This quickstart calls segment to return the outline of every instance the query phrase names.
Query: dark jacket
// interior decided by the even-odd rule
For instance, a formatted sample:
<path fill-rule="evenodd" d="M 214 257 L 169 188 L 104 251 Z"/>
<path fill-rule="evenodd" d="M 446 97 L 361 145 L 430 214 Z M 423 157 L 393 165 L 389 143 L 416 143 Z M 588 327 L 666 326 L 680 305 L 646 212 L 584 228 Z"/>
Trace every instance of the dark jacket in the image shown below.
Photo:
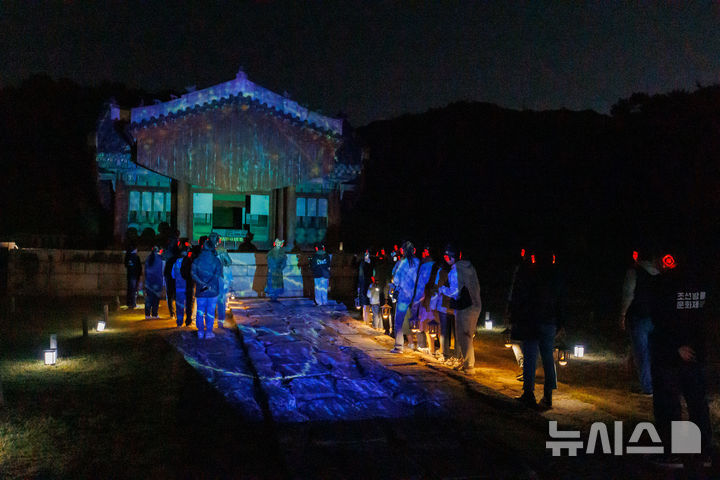
<path fill-rule="evenodd" d="M 658 276 L 657 300 L 652 311 L 654 329 L 651 335 L 651 350 L 654 364 L 677 365 L 683 362 L 678 352 L 679 347 L 688 346 L 693 349 L 698 363 L 704 363 L 706 358 L 706 347 L 707 331 L 705 315 L 705 306 L 709 293 L 709 282 L 700 274 L 699 269 L 684 264 Z"/>
<path fill-rule="evenodd" d="M 145 282 L 144 280 L 145 289 L 151 291 L 156 295 L 160 296 L 163 288 L 163 266 L 161 256 L 154 252 L 151 252 L 148 256 L 145 262 Z"/>
<path fill-rule="evenodd" d="M 195 297 L 200 298 L 215 297 L 219 294 L 220 288 L 219 280 L 223 275 L 223 268 L 220 261 L 215 254 L 215 250 L 206 246 L 192 263 L 191 272 L 192 277 L 196 285 L 196 290 Z"/>
<path fill-rule="evenodd" d="M 127 277 L 132 278 L 139 279 L 142 273 L 142 265 L 139 257 L 136 252 L 132 251 L 126 252 L 124 261 L 127 272 Z"/>
<path fill-rule="evenodd" d="M 518 272 L 510 306 L 512 329 L 513 338 L 521 340 L 538 338 L 539 332 L 539 326 L 545 324 L 555 325 L 558 329 L 563 327 L 564 323 L 562 303 L 564 294 L 564 288 L 560 272 L 555 265 L 537 264 L 521 265 Z"/>
<path fill-rule="evenodd" d="M 317 252 L 310 258 L 309 263 L 314 278 L 330 278 L 330 263 L 331 259 L 329 254 L 323 250 Z"/>
<path fill-rule="evenodd" d="M 634 318 L 647 318 L 652 316 L 653 305 L 655 305 L 658 292 L 658 281 L 661 275 L 652 275 L 639 265 L 635 267 L 636 277 L 636 284 L 634 292 L 633 300 L 627 311 L 627 316 Z"/>

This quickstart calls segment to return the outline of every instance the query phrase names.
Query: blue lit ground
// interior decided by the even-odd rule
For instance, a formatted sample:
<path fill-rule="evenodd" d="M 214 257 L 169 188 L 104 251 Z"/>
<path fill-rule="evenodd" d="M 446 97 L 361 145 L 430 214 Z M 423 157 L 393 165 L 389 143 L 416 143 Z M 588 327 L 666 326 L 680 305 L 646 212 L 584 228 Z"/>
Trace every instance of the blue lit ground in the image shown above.
<path fill-rule="evenodd" d="M 188 362 L 225 396 L 250 423 L 257 425 L 257 441 L 271 445 L 266 461 L 288 478 L 654 478 L 659 473 L 636 457 L 589 456 L 553 458 L 545 448 L 548 419 L 558 419 L 562 425 L 589 425 L 595 420 L 610 421 L 614 418 L 592 405 L 560 392 L 556 399 L 556 408 L 543 416 L 520 407 L 511 399 L 520 387 L 512 371 L 501 365 L 487 345 L 479 344 L 480 372 L 469 378 L 432 361 L 428 356 L 411 353 L 398 356 L 388 353 L 393 341 L 355 320 L 342 306 L 316 307 L 306 299 L 282 299 L 276 304 L 259 298 L 232 304 L 237 329 L 225 329 L 213 340 L 199 340 L 194 329 L 183 329 L 170 334 L 167 339 L 181 351 Z M 508 357 L 501 346 L 495 352 Z"/>

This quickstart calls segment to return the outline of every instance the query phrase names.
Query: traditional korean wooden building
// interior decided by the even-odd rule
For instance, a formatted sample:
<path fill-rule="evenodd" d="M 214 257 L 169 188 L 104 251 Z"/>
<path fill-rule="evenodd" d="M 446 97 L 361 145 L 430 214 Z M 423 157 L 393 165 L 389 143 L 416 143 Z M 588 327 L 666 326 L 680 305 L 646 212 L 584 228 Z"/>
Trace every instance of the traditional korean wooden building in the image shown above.
<path fill-rule="evenodd" d="M 303 248 L 319 241 L 336 242 L 340 216 L 340 200 L 344 191 L 351 189 L 360 171 L 360 159 L 347 152 L 343 121 L 313 112 L 295 102 L 251 82 L 242 71 L 235 79 L 206 89 L 190 92 L 170 101 L 127 109 L 111 104 L 98 126 L 97 153 L 99 180 L 114 213 L 114 237 L 121 242 L 128 228 L 157 230 L 160 223 L 165 222 L 180 230 L 181 235 L 195 240 L 213 230 L 224 234 L 230 248 L 250 231 L 254 236 L 253 243 L 261 249 L 268 248 L 276 236 Z"/>

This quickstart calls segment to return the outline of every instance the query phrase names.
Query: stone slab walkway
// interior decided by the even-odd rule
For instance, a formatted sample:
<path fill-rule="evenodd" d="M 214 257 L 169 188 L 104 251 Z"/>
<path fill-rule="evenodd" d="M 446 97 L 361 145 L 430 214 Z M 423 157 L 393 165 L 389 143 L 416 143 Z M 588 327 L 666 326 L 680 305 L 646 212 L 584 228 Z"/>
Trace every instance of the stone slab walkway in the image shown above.
<path fill-rule="evenodd" d="M 399 355 L 389 354 L 393 341 L 351 317 L 343 306 L 317 307 L 308 299 L 284 299 L 274 303 L 261 299 L 232 302 L 233 319 L 238 329 L 223 329 L 214 340 L 199 340 L 193 330 L 184 329 L 172 332 L 167 338 L 185 356 L 186 360 L 219 389 L 247 420 L 258 421 L 258 434 L 268 437 L 277 450 L 285 478 L 603 478 L 658 478 L 659 472 L 638 458 L 591 455 L 552 457 L 544 445 L 548 438 L 548 420 L 557 419 L 562 428 L 614 420 L 609 414 L 560 390 L 553 410 L 542 415 L 519 406 L 512 398 L 520 392 L 521 385 L 511 373 L 481 359 L 473 376 L 463 375 L 434 361 L 433 357 L 415 352 Z"/>

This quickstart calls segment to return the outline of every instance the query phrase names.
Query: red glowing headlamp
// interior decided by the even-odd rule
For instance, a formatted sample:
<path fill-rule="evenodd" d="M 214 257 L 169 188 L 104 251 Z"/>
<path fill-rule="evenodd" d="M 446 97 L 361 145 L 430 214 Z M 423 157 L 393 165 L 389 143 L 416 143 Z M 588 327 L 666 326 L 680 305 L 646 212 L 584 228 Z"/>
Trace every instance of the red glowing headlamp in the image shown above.
<path fill-rule="evenodd" d="M 674 269 L 677 265 L 675 260 L 673 256 L 669 254 L 667 254 L 662 258 L 662 262 L 664 267 L 670 269 Z"/>

